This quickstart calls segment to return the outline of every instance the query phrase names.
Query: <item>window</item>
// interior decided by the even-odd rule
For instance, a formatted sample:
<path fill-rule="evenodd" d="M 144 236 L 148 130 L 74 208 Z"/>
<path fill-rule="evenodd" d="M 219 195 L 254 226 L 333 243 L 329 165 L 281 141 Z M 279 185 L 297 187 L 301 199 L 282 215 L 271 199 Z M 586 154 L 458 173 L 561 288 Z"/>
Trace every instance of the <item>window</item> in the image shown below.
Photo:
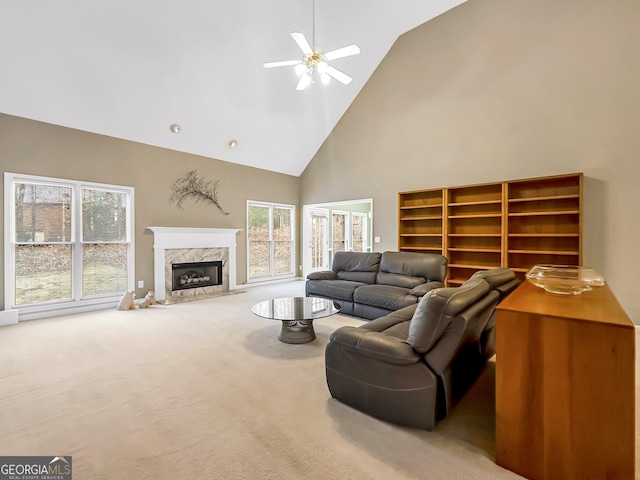
<path fill-rule="evenodd" d="M 72 311 L 76 308 L 112 302 L 133 286 L 132 216 L 133 188 L 103 185 L 5 173 L 5 203 L 9 213 L 5 218 L 5 266 L 5 303 L 7 308 L 18 308 L 23 315 L 34 317 L 49 315 L 56 310 Z"/>
<path fill-rule="evenodd" d="M 280 205 L 248 201 L 247 205 L 248 267 L 248 281 L 265 280 L 280 277 L 294 275 L 295 244 L 294 229 L 295 207 L 288 205 Z"/>

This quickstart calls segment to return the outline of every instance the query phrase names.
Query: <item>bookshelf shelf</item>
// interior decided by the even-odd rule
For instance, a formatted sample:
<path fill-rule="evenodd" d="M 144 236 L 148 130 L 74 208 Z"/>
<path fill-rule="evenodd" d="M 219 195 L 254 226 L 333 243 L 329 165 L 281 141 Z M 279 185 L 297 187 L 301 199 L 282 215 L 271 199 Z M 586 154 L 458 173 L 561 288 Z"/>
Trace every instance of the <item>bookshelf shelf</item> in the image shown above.
<path fill-rule="evenodd" d="M 448 285 L 459 285 L 476 271 L 501 266 L 512 268 L 524 280 L 524 275 L 533 265 L 541 263 L 582 264 L 582 173 L 472 185 L 403 192 L 398 194 L 399 217 L 399 251 L 420 251 L 444 254 L 449 260 Z"/>

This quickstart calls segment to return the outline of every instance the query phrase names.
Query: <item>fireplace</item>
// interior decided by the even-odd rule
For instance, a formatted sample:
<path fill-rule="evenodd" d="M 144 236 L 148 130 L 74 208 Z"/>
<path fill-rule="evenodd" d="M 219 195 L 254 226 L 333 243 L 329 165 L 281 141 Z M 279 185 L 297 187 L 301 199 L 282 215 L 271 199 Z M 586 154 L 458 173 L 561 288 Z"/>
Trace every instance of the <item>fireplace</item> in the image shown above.
<path fill-rule="evenodd" d="M 223 276 L 222 272 L 223 266 L 223 261 L 204 261 L 200 262 L 177 263 L 171 264 L 172 272 L 172 291 L 220 285 L 222 285 Z"/>
<path fill-rule="evenodd" d="M 227 294 L 236 288 L 236 236 L 238 229 L 163 227 L 146 227 L 154 233 L 154 288 L 157 300 L 161 303 L 169 304 Z M 184 266 L 181 272 L 174 272 L 174 266 Z"/>

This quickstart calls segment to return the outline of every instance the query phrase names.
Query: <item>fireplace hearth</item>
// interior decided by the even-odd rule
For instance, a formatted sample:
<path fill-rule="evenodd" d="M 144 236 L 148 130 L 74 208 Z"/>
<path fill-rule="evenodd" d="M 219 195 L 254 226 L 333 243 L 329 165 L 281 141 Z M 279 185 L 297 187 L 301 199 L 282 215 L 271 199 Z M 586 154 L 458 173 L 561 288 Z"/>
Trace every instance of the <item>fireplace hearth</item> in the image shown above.
<path fill-rule="evenodd" d="M 171 265 L 172 269 L 172 291 L 182 290 L 212 286 L 221 285 L 223 277 L 222 271 L 223 265 L 223 261 L 205 261 L 201 262 L 175 263 Z"/>

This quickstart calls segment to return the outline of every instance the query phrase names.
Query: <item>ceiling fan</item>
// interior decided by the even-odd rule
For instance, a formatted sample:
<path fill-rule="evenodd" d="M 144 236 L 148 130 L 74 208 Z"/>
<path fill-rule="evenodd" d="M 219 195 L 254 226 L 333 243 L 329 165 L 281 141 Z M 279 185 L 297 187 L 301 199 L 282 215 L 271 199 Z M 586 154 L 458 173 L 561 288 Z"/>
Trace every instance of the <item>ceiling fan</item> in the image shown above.
<path fill-rule="evenodd" d="M 303 57 L 298 60 L 289 60 L 263 63 L 264 68 L 271 68 L 285 66 L 295 66 L 295 71 L 300 77 L 295 90 L 305 90 L 314 80 L 314 72 L 317 72 L 321 80 L 325 84 L 329 82 L 331 77 L 346 85 L 352 81 L 352 78 L 329 64 L 327 62 L 337 59 L 358 54 L 360 53 L 360 48 L 354 44 L 324 53 L 319 49 L 309 43 L 304 34 L 297 32 L 292 32 L 291 35 L 293 39 L 302 51 Z M 313 40 L 315 44 L 315 0 L 313 6 Z"/>

